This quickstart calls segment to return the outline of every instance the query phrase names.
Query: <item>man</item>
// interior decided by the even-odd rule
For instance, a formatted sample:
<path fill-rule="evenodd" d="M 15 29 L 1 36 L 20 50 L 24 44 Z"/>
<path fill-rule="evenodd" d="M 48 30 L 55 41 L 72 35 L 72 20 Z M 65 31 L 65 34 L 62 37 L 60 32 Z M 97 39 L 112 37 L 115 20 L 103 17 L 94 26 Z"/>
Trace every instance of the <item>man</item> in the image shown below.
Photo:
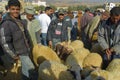
<path fill-rule="evenodd" d="M 93 19 L 92 21 L 93 25 L 91 25 L 88 33 L 89 33 L 89 38 L 90 38 L 92 45 L 91 51 L 93 52 L 97 52 L 98 53 L 102 56 L 104 54 L 100 54 L 102 53 L 101 50 L 100 46 L 98 42 L 98 30 L 101 26 L 102 28 L 102 25 L 104 25 L 110 16 L 110 13 L 107 11 L 105 11 L 101 13 L 100 17 L 97 17 L 100 15 L 96 15 Z M 99 22 L 95 22 L 98 20 L 99 20 Z M 91 32 L 92 34 L 92 35 L 90 34 Z M 96 18 L 96 19 L 95 20 L 95 18 Z M 95 25 L 96 25 L 96 26 L 95 27 Z M 91 35 L 91 38 L 90 36 Z"/>
<path fill-rule="evenodd" d="M 19 1 L 17 0 L 9 0 L 8 3 L 9 12 L 6 17 L 4 21 L 1 25 L 0 32 L 0 41 L 2 42 L 0 42 L 3 49 L 6 54 L 10 56 L 11 59 L 12 57 L 12 60 L 16 62 L 20 59 L 22 68 L 22 80 L 32 80 L 33 76 L 33 71 L 35 67 L 34 66 L 30 58 L 29 57 L 30 51 L 29 40 L 28 36 L 29 36 L 25 27 L 23 24 L 22 20 L 20 18 L 20 11 L 21 5 Z M 13 63 L 12 61 L 11 63 Z M 35 80 L 34 78 L 33 80 Z"/>
<path fill-rule="evenodd" d="M 91 46 L 91 44 L 89 40 L 87 39 L 87 35 L 85 33 L 85 29 L 90 22 L 93 18 L 93 16 L 91 16 L 90 10 L 91 9 L 87 8 L 86 7 L 84 15 L 81 17 L 81 24 L 80 22 L 81 28 L 81 38 L 84 44 L 84 47 L 90 50 Z"/>
<path fill-rule="evenodd" d="M 73 16 L 72 12 L 70 11 L 65 11 L 64 17 L 65 15 L 64 19 L 66 22 L 68 26 L 68 39 L 70 42 L 71 38 L 71 34 L 72 24 L 72 20 L 70 20 L 74 17 Z M 72 14 L 72 16 L 70 15 Z"/>
<path fill-rule="evenodd" d="M 110 17 L 106 22 L 105 24 L 100 27 L 98 37 L 98 41 L 101 47 L 102 47 L 102 51 L 105 53 L 103 57 L 104 61 L 103 65 L 105 66 L 102 68 L 106 68 L 109 63 L 109 61 L 110 61 L 115 58 L 120 58 L 120 7 L 114 7 L 110 12 Z"/>
<path fill-rule="evenodd" d="M 41 39 L 42 37 L 41 43 L 46 46 L 47 46 L 47 39 L 46 39 L 49 23 L 50 25 L 51 20 L 49 16 L 49 14 L 50 16 L 52 12 L 52 8 L 50 7 L 46 7 L 45 9 L 45 13 L 39 15 L 39 19 L 41 28 Z"/>
<path fill-rule="evenodd" d="M 40 32 L 41 28 L 40 25 L 39 20 L 35 19 L 34 17 L 35 11 L 33 6 L 27 6 L 25 9 L 26 17 L 25 15 L 25 19 L 24 17 L 26 23 L 27 29 L 30 35 L 32 42 L 33 47 L 34 45 L 39 44 L 41 43 L 40 38 Z"/>
<path fill-rule="evenodd" d="M 64 11 L 60 10 L 58 13 L 58 18 L 52 21 L 49 26 L 47 36 L 48 42 L 50 47 L 54 49 L 56 44 L 56 43 L 64 41 L 67 41 L 68 39 L 68 33 L 67 28 L 68 26 L 65 20 L 64 19 Z"/>

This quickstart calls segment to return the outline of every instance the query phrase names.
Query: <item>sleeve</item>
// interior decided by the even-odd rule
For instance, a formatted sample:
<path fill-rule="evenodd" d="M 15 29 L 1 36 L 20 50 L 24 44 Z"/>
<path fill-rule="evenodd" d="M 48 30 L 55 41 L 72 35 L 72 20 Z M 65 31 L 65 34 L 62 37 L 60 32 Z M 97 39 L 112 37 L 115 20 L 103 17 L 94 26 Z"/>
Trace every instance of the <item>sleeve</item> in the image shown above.
<path fill-rule="evenodd" d="M 62 37 L 62 41 L 68 41 L 68 30 L 67 23 L 66 21 L 66 26 L 63 26 L 63 32 Z"/>
<path fill-rule="evenodd" d="M 71 30 L 72 26 L 72 20 L 70 18 L 68 22 L 68 26 Z"/>
<path fill-rule="evenodd" d="M 109 48 L 109 46 L 106 41 L 105 39 L 105 35 L 103 34 L 105 34 L 105 30 L 104 27 L 102 27 L 98 29 L 98 41 L 102 49 L 104 50 Z"/>
<path fill-rule="evenodd" d="M 51 22 L 50 16 L 47 20 L 47 25 L 49 26 Z"/>
<path fill-rule="evenodd" d="M 114 46 L 111 48 L 117 53 L 115 54 L 120 54 L 120 29 L 119 27 L 116 31 L 116 34 L 114 36 L 116 37 L 116 41 L 114 42 L 116 42 Z"/>
<path fill-rule="evenodd" d="M 36 19 L 35 28 L 35 32 L 37 32 L 41 30 L 40 22 L 37 20 Z"/>
<path fill-rule="evenodd" d="M 53 25 L 53 21 L 52 21 L 49 26 L 48 28 L 47 35 L 47 40 L 50 41 L 52 40 L 52 34 L 51 36 L 52 30 L 52 25 L 53 27 L 52 23 Z"/>
<path fill-rule="evenodd" d="M 1 25 L 0 32 L 1 45 L 5 53 L 9 53 L 7 54 L 10 55 L 13 59 L 16 55 L 15 54 L 15 52 L 12 41 L 12 34 L 10 30 L 9 25 L 8 26 L 6 22 L 5 22 Z"/>
<path fill-rule="evenodd" d="M 111 48 L 118 54 L 120 54 L 120 39 L 119 42 L 114 46 Z"/>
<path fill-rule="evenodd" d="M 37 43 L 41 43 L 40 34 L 41 33 L 40 30 L 36 32 L 35 32 Z"/>

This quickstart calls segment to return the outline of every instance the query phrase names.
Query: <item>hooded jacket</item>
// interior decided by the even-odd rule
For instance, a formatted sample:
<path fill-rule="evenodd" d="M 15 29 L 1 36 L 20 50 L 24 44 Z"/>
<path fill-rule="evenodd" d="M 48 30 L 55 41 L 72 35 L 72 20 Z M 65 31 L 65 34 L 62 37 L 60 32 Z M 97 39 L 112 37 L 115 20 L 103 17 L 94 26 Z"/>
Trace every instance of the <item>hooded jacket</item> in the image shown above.
<path fill-rule="evenodd" d="M 0 30 L 0 43 L 5 53 L 8 53 L 12 58 L 16 56 L 17 55 L 28 55 L 30 47 L 30 39 L 28 34 L 28 30 L 27 32 L 25 25 L 24 27 L 24 23 L 23 26 L 23 31 L 21 30 L 17 22 L 13 19 L 11 17 L 9 14 L 7 14 L 4 20 L 1 25 Z M 22 23 L 23 23 L 22 20 L 20 19 L 17 20 Z"/>

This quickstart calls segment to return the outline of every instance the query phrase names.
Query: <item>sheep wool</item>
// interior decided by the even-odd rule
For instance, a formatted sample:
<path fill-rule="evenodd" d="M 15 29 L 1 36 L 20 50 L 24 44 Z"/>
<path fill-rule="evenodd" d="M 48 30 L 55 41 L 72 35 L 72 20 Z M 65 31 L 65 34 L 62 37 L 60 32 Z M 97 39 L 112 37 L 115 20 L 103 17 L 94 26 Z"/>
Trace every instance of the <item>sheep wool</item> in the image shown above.
<path fill-rule="evenodd" d="M 37 66 L 43 62 L 43 61 L 47 60 L 51 60 L 59 62 L 61 62 L 59 58 L 55 52 L 50 48 L 46 46 L 40 45 L 35 45 L 33 49 L 33 60 L 36 65 Z"/>
<path fill-rule="evenodd" d="M 112 60 L 106 69 L 108 71 L 113 75 L 113 79 L 116 80 L 120 80 L 120 59 L 115 59 L 113 60 Z"/>
<path fill-rule="evenodd" d="M 92 72 L 91 73 L 85 80 L 110 80 L 110 75 L 108 71 L 104 70 L 96 70 Z"/>
<path fill-rule="evenodd" d="M 40 64 L 39 69 L 38 73 L 39 71 L 39 75 L 38 80 L 74 80 L 74 79 L 70 72 L 68 71 L 67 70 L 67 66 L 64 65 L 60 63 L 53 61 L 46 61 L 48 60 L 44 61 L 44 62 Z"/>
<path fill-rule="evenodd" d="M 84 47 L 84 46 L 83 42 L 79 40 L 76 40 L 72 42 L 71 41 L 70 46 L 71 46 L 75 49 L 79 49 Z"/>
<path fill-rule="evenodd" d="M 80 48 L 82 49 L 77 49 L 72 52 L 68 57 L 66 60 L 66 65 L 70 66 L 79 65 L 82 69 L 83 65 L 82 64 L 85 57 L 90 53 L 89 50 L 88 50 L 84 48 Z"/>
<path fill-rule="evenodd" d="M 90 54 L 86 56 L 83 62 L 83 67 L 92 67 L 101 68 L 102 62 L 102 57 L 97 53 L 90 53 Z"/>

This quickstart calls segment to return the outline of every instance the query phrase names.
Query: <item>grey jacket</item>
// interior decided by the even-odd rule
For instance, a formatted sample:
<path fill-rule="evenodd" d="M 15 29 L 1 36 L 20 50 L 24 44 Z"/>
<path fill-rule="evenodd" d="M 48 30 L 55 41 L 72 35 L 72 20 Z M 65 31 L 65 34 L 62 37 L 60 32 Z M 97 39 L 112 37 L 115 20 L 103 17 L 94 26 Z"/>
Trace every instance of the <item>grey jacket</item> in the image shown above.
<path fill-rule="evenodd" d="M 7 15 L 5 20 L 0 26 L 0 43 L 5 52 L 5 53 L 9 54 L 12 58 L 16 56 L 17 55 L 28 55 L 30 46 L 29 44 L 30 42 L 29 38 L 30 40 L 28 32 L 25 28 L 25 26 L 23 27 L 24 29 L 23 33 L 20 28 L 19 26 L 18 28 L 18 24 L 8 15 Z"/>
<path fill-rule="evenodd" d="M 115 32 L 114 30 L 113 44 L 111 47 L 110 42 L 110 30 L 112 25 L 110 19 L 108 19 L 104 25 L 99 28 L 98 37 L 98 41 L 103 50 L 110 48 L 111 48 L 117 53 L 115 54 L 120 54 L 120 21 L 116 27 Z"/>

